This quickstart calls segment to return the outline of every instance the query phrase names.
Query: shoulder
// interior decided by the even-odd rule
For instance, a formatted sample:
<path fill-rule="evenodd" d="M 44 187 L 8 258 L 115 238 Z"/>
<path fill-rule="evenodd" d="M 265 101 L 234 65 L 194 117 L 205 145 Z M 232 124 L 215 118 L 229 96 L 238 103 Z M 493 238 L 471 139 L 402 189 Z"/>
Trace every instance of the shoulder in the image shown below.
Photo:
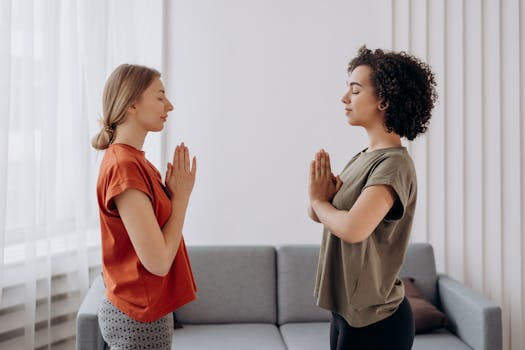
<path fill-rule="evenodd" d="M 391 168 L 399 170 L 401 169 L 412 170 L 414 169 L 414 164 L 412 159 L 410 155 L 407 150 L 403 148 L 398 150 L 388 151 L 383 152 L 378 154 L 374 159 L 372 163 L 373 167 L 379 166 L 382 168 Z"/>
<path fill-rule="evenodd" d="M 105 152 L 101 165 L 101 171 L 110 177 L 117 176 L 124 176 L 126 177 L 134 174 L 137 175 L 143 173 L 144 164 L 136 154 L 122 147 L 110 147 Z"/>
<path fill-rule="evenodd" d="M 105 207 L 113 211 L 114 207 L 113 198 L 128 189 L 136 189 L 143 192 L 151 198 L 152 194 L 151 185 L 152 181 L 152 177 L 148 172 L 145 163 L 145 159 L 141 159 L 142 153 L 135 149 L 126 150 L 123 146 L 116 147 L 110 146 L 105 152 L 101 165 L 99 177 L 97 184 L 97 191 L 102 194 L 102 199 Z"/>
<path fill-rule="evenodd" d="M 411 157 L 405 149 L 394 150 L 390 150 L 376 154 L 369 164 L 368 177 L 368 181 L 371 182 L 377 181 L 382 182 L 395 183 L 400 182 L 406 186 L 410 187 L 417 182 L 415 166 Z"/>
<path fill-rule="evenodd" d="M 131 150 L 127 147 L 123 147 L 118 145 L 113 145 L 106 149 L 105 154 L 102 162 L 108 165 L 119 165 L 134 164 L 141 165 L 142 161 L 137 153 L 140 151 L 135 150 Z"/>

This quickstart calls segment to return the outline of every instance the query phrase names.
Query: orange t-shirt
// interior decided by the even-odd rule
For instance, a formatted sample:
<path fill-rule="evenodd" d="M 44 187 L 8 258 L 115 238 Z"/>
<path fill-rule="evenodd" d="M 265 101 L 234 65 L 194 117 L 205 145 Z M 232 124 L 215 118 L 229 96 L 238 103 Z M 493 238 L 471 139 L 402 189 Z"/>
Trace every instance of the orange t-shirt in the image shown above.
<path fill-rule="evenodd" d="M 112 144 L 105 152 L 101 165 L 97 185 L 97 193 L 100 216 L 103 266 L 102 266 L 107 298 L 120 310 L 135 320 L 143 322 L 151 322 L 160 318 L 196 298 L 196 288 L 184 240 L 182 239 L 170 270 L 166 276 L 162 277 L 150 273 L 141 263 L 134 249 L 114 202 L 115 197 L 127 189 L 136 189 L 146 194 L 151 201 L 155 215 L 161 228 L 165 225 L 171 214 L 172 209 L 171 202 L 158 170 L 145 158 L 144 152 L 125 144 Z"/>

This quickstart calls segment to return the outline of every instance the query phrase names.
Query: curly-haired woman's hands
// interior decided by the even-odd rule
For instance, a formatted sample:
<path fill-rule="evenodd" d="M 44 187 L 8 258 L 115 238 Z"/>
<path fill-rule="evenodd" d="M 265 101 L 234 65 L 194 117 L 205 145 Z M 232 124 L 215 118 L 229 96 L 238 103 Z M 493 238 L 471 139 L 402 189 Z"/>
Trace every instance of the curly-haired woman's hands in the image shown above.
<path fill-rule="evenodd" d="M 310 165 L 309 188 L 309 193 L 310 203 L 317 201 L 326 201 L 331 202 L 336 193 L 338 192 L 342 184 L 342 182 L 338 175 L 337 177 L 332 173 L 331 168 L 329 154 L 322 149 L 317 152 L 314 159 Z"/>
<path fill-rule="evenodd" d="M 171 200 L 189 200 L 195 182 L 196 172 L 196 156 L 193 157 L 191 166 L 190 168 L 189 150 L 182 141 L 180 145 L 176 146 L 173 157 L 173 163 L 168 163 L 165 180 L 165 184 L 171 195 Z"/>

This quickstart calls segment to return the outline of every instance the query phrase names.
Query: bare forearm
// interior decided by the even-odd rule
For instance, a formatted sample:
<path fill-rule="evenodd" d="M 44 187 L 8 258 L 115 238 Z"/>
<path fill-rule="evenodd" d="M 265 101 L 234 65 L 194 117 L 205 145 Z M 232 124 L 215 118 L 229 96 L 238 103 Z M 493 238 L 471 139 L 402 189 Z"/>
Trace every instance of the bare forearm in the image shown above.
<path fill-rule="evenodd" d="M 182 239 L 182 232 L 187 208 L 188 204 L 188 200 L 172 200 L 172 213 L 170 217 L 162 229 L 163 234 L 166 245 L 167 257 L 168 261 L 172 262 L 179 248 L 180 243 Z"/>
<path fill-rule="evenodd" d="M 339 210 L 334 207 L 327 201 L 313 201 L 310 207 L 319 220 L 329 231 L 345 241 L 349 243 L 354 243 L 348 233 L 349 221 L 348 223 L 347 211 Z"/>
<path fill-rule="evenodd" d="M 395 191 L 390 187 L 382 185 L 374 185 L 364 189 L 349 211 L 339 210 L 335 208 L 327 201 L 312 201 L 312 206 L 319 219 L 325 226 L 329 230 L 334 234 L 348 243 L 356 243 L 364 241 L 370 236 L 392 208 L 396 199 Z"/>

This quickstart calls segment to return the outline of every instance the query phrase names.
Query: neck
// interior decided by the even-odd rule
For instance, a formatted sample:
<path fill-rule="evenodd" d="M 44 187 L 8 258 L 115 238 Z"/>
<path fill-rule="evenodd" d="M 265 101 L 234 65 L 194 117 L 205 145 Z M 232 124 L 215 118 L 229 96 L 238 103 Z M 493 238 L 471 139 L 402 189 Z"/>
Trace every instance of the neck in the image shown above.
<path fill-rule="evenodd" d="M 133 125 L 125 123 L 117 126 L 115 140 L 114 138 L 113 143 L 117 143 L 126 144 L 134 147 L 139 150 L 142 150 L 143 145 L 147 134 L 147 132 L 138 128 L 134 128 Z"/>
<path fill-rule="evenodd" d="M 377 126 L 374 128 L 366 128 L 369 140 L 369 146 L 367 151 L 372 151 L 385 148 L 398 147 L 402 146 L 401 140 L 399 135 L 394 132 L 387 132 L 386 128 L 382 124 Z"/>

